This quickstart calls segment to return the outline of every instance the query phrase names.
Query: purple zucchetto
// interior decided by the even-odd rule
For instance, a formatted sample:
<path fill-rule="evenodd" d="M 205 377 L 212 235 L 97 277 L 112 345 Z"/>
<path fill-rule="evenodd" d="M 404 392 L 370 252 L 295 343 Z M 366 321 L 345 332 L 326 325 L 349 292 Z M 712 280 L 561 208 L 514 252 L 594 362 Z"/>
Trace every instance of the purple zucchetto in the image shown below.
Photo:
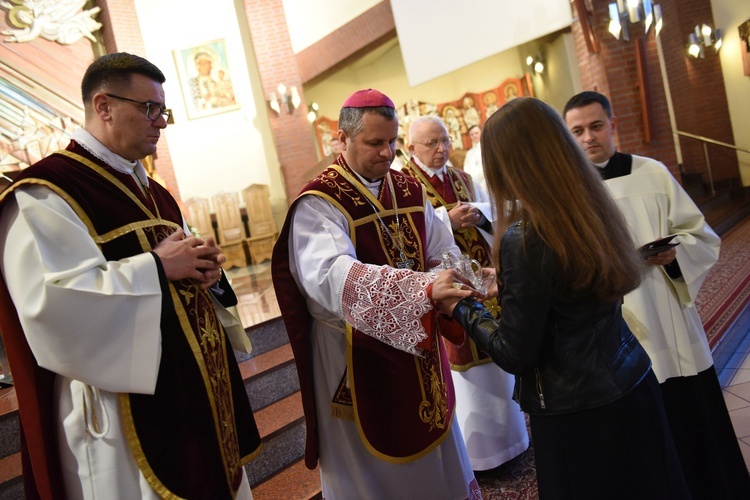
<path fill-rule="evenodd" d="M 394 104 L 391 99 L 384 94 L 374 89 L 359 90 L 347 98 L 342 107 L 347 108 L 384 107 L 395 108 Z"/>

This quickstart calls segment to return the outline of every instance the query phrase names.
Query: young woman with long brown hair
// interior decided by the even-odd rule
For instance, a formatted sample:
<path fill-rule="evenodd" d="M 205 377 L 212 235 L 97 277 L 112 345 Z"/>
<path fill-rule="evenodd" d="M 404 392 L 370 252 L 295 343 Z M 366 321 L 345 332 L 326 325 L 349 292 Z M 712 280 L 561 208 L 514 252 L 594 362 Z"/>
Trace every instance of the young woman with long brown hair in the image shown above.
<path fill-rule="evenodd" d="M 623 219 L 600 178 L 554 109 L 534 98 L 516 98 L 492 115 L 484 126 L 481 145 L 485 177 L 496 207 L 510 207 L 498 223 L 494 247 L 502 307 L 501 320 L 496 320 L 473 298 L 440 301 L 440 309 L 457 320 L 481 349 L 489 353 L 497 364 L 517 377 L 514 397 L 530 416 L 540 498 L 639 498 L 680 499 L 689 497 L 665 417 L 659 386 L 650 366 L 650 360 L 621 317 L 621 297 L 639 285 L 643 265 Z M 445 275 L 433 287 L 453 286 Z"/>

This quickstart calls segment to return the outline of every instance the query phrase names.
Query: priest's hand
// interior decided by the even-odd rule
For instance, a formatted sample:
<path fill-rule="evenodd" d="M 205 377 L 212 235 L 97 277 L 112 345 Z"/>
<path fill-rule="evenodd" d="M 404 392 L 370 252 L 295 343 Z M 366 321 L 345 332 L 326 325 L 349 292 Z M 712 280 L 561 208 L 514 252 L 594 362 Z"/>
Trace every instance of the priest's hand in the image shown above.
<path fill-rule="evenodd" d="M 222 273 L 221 266 L 226 260 L 225 255 L 221 251 L 220 247 L 216 243 L 213 237 L 207 237 L 205 240 L 205 246 L 215 248 L 219 253 L 209 260 L 212 262 L 212 266 L 205 268 L 203 273 L 204 277 L 200 280 L 202 289 L 206 289 L 214 285 L 219 282 Z"/>
<path fill-rule="evenodd" d="M 649 264 L 657 266 L 662 266 L 667 265 L 673 262 L 676 258 L 676 248 L 673 247 L 663 252 L 651 256 L 645 259 Z"/>
<path fill-rule="evenodd" d="M 225 258 L 220 249 L 210 237 L 208 243 L 202 239 L 191 236 L 186 237 L 182 229 L 178 229 L 168 237 L 161 241 L 152 251 L 160 258 L 167 280 L 174 281 L 189 278 L 198 280 L 201 284 L 201 288 L 207 288 L 218 280 L 218 269 Z M 207 278 L 206 272 L 213 271 Z M 213 279 L 213 282 L 206 282 L 207 279 Z"/>
<path fill-rule="evenodd" d="M 463 298 L 472 297 L 479 299 L 484 298 L 484 295 L 472 288 L 469 281 L 454 270 L 446 270 L 438 273 L 438 278 L 432 285 L 431 298 L 438 310 L 444 314 L 451 316 L 457 302 Z"/>
<path fill-rule="evenodd" d="M 464 204 L 459 201 L 448 213 L 453 230 L 475 227 L 481 218 L 481 211 L 472 205 Z"/>

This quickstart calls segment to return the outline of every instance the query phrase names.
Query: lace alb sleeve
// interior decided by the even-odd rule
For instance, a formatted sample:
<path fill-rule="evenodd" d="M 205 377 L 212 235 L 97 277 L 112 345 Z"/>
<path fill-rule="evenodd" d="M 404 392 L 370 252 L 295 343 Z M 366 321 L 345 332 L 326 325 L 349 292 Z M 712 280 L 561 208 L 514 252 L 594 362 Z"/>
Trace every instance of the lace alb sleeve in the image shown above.
<path fill-rule="evenodd" d="M 433 309 L 426 289 L 438 276 L 434 273 L 424 273 L 382 266 L 369 265 L 356 262 L 351 267 L 346 277 L 342 297 L 342 308 L 345 320 L 358 330 L 379 340 L 397 349 L 420 356 L 419 342 L 427 338 L 427 334 L 421 322 L 421 317 Z"/>

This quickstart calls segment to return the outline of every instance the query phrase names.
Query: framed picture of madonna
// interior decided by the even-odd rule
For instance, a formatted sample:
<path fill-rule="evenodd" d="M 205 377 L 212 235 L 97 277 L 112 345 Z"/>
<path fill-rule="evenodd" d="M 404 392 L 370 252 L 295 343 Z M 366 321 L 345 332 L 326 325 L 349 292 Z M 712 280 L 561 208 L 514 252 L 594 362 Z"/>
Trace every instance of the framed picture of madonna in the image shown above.
<path fill-rule="evenodd" d="M 174 50 L 173 54 L 177 68 L 182 92 L 186 106 L 188 118 L 193 119 L 239 109 L 236 100 L 226 53 L 225 39 L 218 39 L 187 48 Z"/>

